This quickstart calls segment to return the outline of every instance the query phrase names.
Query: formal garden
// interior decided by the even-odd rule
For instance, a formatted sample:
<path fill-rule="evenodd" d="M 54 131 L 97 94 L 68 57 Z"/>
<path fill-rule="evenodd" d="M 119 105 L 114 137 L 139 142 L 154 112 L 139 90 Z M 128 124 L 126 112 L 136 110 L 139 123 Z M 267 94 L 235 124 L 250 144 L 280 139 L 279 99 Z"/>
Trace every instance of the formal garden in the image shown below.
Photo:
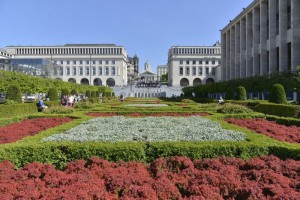
<path fill-rule="evenodd" d="M 285 86 L 275 83 L 270 89 L 270 100 L 247 100 L 245 86 L 238 85 L 235 94 L 236 98 L 220 104 L 215 100 L 209 98 L 209 93 L 201 86 L 197 88 L 185 88 L 185 94 L 180 98 L 141 99 L 127 98 L 122 102 L 106 87 L 82 86 L 55 80 L 44 84 L 42 80 L 29 78 L 24 75 L 10 74 L 3 76 L 4 72 L 0 71 L 0 89 L 7 92 L 8 101 L 0 106 L 0 199 L 209 199 L 300 199 L 300 105 L 296 102 L 288 103 L 285 97 Z M 38 110 L 36 102 L 20 102 L 21 92 L 46 93 L 50 101 L 43 101 L 49 109 Z M 59 96 L 84 93 L 88 97 L 85 102 L 80 101 L 73 106 L 61 106 Z M 192 92 L 196 93 L 196 97 L 189 96 Z M 30 92 L 28 88 L 37 88 Z"/>

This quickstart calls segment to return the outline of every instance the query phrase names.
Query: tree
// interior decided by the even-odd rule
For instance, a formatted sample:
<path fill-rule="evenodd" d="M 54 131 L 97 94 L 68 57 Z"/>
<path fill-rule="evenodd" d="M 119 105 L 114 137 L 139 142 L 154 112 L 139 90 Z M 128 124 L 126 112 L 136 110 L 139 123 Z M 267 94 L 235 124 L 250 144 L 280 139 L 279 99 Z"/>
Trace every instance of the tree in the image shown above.
<path fill-rule="evenodd" d="M 91 91 L 90 90 L 86 90 L 86 96 L 89 98 L 91 98 Z"/>
<path fill-rule="evenodd" d="M 65 88 L 63 90 L 62 88 L 61 95 L 62 96 L 70 95 L 69 94 L 69 90 Z"/>
<path fill-rule="evenodd" d="M 58 95 L 57 89 L 55 88 L 50 88 L 48 92 L 48 97 L 50 100 L 51 101 L 58 101 L 59 100 Z"/>
<path fill-rule="evenodd" d="M 271 102 L 279 104 L 285 104 L 287 103 L 286 94 L 284 88 L 281 84 L 276 84 L 272 87 L 269 98 L 269 102 Z"/>
<path fill-rule="evenodd" d="M 95 98 L 96 96 L 96 91 L 91 91 L 91 98 Z"/>
<path fill-rule="evenodd" d="M 161 82 L 168 82 L 168 73 L 164 74 L 161 76 Z"/>
<path fill-rule="evenodd" d="M 9 85 L 7 89 L 6 95 L 6 99 L 9 100 L 11 100 L 15 102 L 22 103 L 22 98 L 20 89 L 18 85 Z"/>
<path fill-rule="evenodd" d="M 246 100 L 247 98 L 246 94 L 246 90 L 245 87 L 241 86 L 239 86 L 237 90 L 237 100 Z"/>

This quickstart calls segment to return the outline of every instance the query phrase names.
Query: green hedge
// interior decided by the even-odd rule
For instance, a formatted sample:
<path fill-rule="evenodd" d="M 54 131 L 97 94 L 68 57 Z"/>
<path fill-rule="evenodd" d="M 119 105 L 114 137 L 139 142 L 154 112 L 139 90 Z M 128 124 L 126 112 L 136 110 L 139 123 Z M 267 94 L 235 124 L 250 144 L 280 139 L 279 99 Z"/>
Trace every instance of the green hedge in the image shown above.
<path fill-rule="evenodd" d="M 267 103 L 263 103 L 258 105 L 253 108 L 254 111 L 259 112 L 266 114 L 279 116 L 286 117 L 300 117 L 300 106 L 293 105 L 275 104 Z"/>
<path fill-rule="evenodd" d="M 1 104 L 0 107 L 0 117 L 11 117 L 15 116 L 26 115 L 31 114 L 39 112 L 38 111 L 37 107 L 36 102 L 32 102 L 34 103 L 25 103 L 19 104 L 7 105 Z"/>

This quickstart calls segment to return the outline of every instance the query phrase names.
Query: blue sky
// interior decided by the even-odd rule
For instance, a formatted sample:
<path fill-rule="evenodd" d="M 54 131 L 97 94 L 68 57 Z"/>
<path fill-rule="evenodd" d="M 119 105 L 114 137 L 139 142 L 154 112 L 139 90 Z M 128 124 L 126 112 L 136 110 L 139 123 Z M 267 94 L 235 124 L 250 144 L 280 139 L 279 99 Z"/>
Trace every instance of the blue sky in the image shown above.
<path fill-rule="evenodd" d="M 63 45 L 69 43 L 82 43 L 86 44 L 105 43 L 112 43 L 124 46 L 127 50 L 129 55 L 137 54 L 140 59 L 140 68 L 143 72 L 143 66 L 147 59 L 150 63 L 153 71 L 156 73 L 156 65 L 167 64 L 167 53 L 169 48 L 174 45 L 211 45 L 220 39 L 220 30 L 242 11 L 243 7 L 247 7 L 253 0 L 0 0 L 1 25 L 0 34 L 0 47 L 4 47 L 10 45 Z"/>

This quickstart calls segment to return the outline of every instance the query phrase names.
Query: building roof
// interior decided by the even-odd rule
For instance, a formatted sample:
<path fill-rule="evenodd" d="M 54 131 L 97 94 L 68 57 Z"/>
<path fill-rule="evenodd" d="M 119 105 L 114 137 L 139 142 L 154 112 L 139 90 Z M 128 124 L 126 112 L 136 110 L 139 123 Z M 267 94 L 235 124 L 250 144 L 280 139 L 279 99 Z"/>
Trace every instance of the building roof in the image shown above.
<path fill-rule="evenodd" d="M 140 76 L 145 75 L 157 75 L 155 73 L 148 71 L 144 71 L 144 72 L 140 74 Z"/>

